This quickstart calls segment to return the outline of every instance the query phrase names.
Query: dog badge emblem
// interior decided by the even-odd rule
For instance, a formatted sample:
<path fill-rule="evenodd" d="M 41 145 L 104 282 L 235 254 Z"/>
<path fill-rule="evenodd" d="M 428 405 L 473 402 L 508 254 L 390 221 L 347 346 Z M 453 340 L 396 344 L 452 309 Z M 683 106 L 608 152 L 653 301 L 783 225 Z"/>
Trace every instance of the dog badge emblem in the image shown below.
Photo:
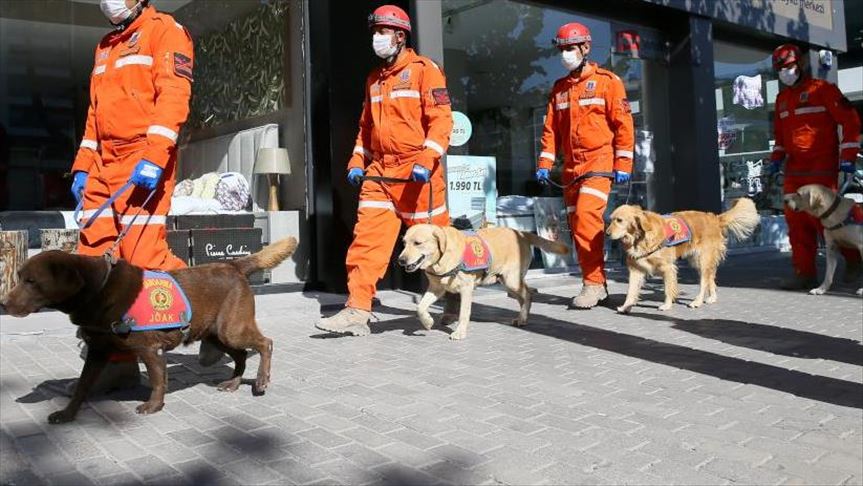
<path fill-rule="evenodd" d="M 160 311 L 168 310 L 171 306 L 173 302 L 173 298 L 170 292 L 160 287 L 156 287 L 150 290 L 150 302 L 154 309 Z"/>
<path fill-rule="evenodd" d="M 464 233 L 466 240 L 461 262 L 460 269 L 467 272 L 474 272 L 488 269 L 491 264 L 491 254 L 487 246 L 487 243 L 474 232 L 470 231 L 465 231 Z"/>
<path fill-rule="evenodd" d="M 691 229 L 684 220 L 677 216 L 669 215 L 663 216 L 665 240 L 665 246 L 675 246 L 690 241 L 692 237 Z"/>

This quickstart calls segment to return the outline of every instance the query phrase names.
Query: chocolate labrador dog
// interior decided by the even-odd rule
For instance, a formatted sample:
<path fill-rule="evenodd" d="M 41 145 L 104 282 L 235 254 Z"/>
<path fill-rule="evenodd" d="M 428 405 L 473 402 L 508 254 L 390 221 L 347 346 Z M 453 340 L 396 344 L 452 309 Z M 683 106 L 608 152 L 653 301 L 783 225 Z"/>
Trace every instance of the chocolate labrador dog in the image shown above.
<path fill-rule="evenodd" d="M 294 253 L 297 243 L 296 238 L 286 238 L 266 247 L 260 252 L 227 262 L 214 263 L 168 272 L 184 291 L 193 312 L 188 326 L 185 330 L 176 329 L 117 332 L 117 325 L 136 300 L 144 285 L 144 271 L 122 260 L 113 264 L 105 258 L 70 254 L 60 251 L 49 251 L 38 254 L 26 261 L 19 273 L 19 283 L 11 290 L 2 303 L 8 313 L 17 317 L 23 317 L 44 307 L 53 308 L 69 315 L 71 322 L 79 327 L 86 342 L 88 351 L 81 375 L 67 408 L 50 414 L 48 421 L 53 424 L 73 421 L 90 388 L 96 380 L 113 352 L 130 351 L 145 363 L 152 389 L 150 399 L 136 408 L 138 414 L 151 414 L 163 409 L 167 382 L 165 351 L 200 340 L 205 340 L 231 356 L 236 363 L 232 377 L 218 386 L 221 391 L 236 391 L 241 381 L 249 348 L 259 351 L 261 357 L 253 393 L 262 395 L 269 383 L 273 342 L 261 333 L 255 321 L 255 300 L 247 279 L 248 275 L 259 270 L 273 268 Z"/>

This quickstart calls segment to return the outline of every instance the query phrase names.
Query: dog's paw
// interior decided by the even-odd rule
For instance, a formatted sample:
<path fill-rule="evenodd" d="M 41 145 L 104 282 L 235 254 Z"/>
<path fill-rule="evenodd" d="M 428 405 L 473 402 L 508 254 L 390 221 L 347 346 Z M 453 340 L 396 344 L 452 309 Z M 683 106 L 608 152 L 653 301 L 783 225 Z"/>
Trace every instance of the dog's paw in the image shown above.
<path fill-rule="evenodd" d="M 809 294 L 814 295 L 822 295 L 826 293 L 826 289 L 819 287 L 809 290 Z"/>
<path fill-rule="evenodd" d="M 233 392 L 237 390 L 241 382 L 241 377 L 237 377 L 230 379 L 220 383 L 217 386 L 217 390 L 222 391 Z"/>
<path fill-rule="evenodd" d="M 70 422 L 75 419 L 75 414 L 64 409 L 53 413 L 48 416 L 48 422 L 51 424 L 58 424 Z"/>
<path fill-rule="evenodd" d="M 426 313 L 422 315 L 418 315 L 419 320 L 424 329 L 429 330 L 434 326 L 434 319 L 430 314 Z"/>
<path fill-rule="evenodd" d="M 628 314 L 633 306 L 624 304 L 625 305 L 618 306 L 616 309 L 617 312 L 621 314 Z"/>
<path fill-rule="evenodd" d="M 148 401 L 136 407 L 136 414 L 147 415 L 159 412 L 164 406 L 164 402 L 152 402 Z"/>
<path fill-rule="evenodd" d="M 460 325 L 459 327 L 454 330 L 449 336 L 450 341 L 451 340 L 461 340 L 465 338 L 466 338 L 466 330 L 462 329 Z"/>
<path fill-rule="evenodd" d="M 703 301 L 693 301 L 688 304 L 688 308 L 694 309 L 699 308 L 703 303 Z M 667 309 L 665 309 L 659 308 L 662 310 L 667 310 L 671 308 L 670 304 Z"/>
<path fill-rule="evenodd" d="M 253 387 L 252 392 L 254 396 L 259 396 L 264 395 L 268 386 L 270 382 L 270 378 L 269 375 L 261 375 L 259 374 Z"/>
<path fill-rule="evenodd" d="M 663 311 L 667 311 L 671 309 L 673 304 L 671 303 L 664 303 L 658 307 L 658 310 Z"/>
<path fill-rule="evenodd" d="M 520 318 L 516 318 L 512 320 L 512 325 L 518 327 L 523 327 L 527 325 L 527 321 L 526 319 L 524 320 Z"/>
<path fill-rule="evenodd" d="M 704 302 L 707 304 L 713 304 L 717 302 L 718 300 L 718 298 L 714 295 L 708 296 L 710 297 L 705 298 Z"/>

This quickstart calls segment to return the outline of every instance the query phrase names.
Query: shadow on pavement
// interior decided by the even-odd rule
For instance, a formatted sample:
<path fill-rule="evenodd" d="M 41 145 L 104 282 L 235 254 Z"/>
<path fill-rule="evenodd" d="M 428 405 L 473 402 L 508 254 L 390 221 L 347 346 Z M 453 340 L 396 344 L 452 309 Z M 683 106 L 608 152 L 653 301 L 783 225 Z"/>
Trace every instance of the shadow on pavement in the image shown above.
<path fill-rule="evenodd" d="M 851 339 L 833 337 L 799 330 L 733 320 L 717 319 L 682 320 L 678 318 L 645 313 L 630 313 L 630 316 L 672 323 L 673 328 L 737 346 L 764 351 L 776 354 L 801 358 L 822 359 L 863 366 L 863 345 Z"/>
<path fill-rule="evenodd" d="M 529 323 L 523 330 L 548 336 L 628 356 L 745 384 L 751 384 L 819 401 L 848 407 L 863 408 L 863 384 L 810 374 L 682 346 L 589 326 L 570 321 L 565 321 L 541 315 L 533 314 Z M 501 312 L 496 308 L 474 302 L 473 308 L 474 316 L 487 318 Z M 818 347 L 825 345 L 836 346 L 838 342 L 821 340 Z M 844 357 L 851 351 L 844 343 L 843 350 L 836 352 Z M 802 336 L 794 336 L 797 340 Z"/>

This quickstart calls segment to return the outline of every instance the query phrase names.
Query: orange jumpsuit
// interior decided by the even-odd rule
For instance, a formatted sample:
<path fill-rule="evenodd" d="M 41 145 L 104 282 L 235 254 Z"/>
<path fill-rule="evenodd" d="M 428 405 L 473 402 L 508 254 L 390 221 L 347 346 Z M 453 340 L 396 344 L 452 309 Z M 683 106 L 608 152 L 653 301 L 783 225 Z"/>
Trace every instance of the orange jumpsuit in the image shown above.
<path fill-rule="evenodd" d="M 84 194 L 83 217 L 85 221 L 114 193 L 129 180 L 134 168 L 142 158 L 164 169 L 156 192 L 119 245 L 119 256 L 140 267 L 167 270 L 185 267 L 185 263 L 171 253 L 166 241 L 166 219 L 174 186 L 177 135 L 188 115 L 192 78 L 193 43 L 187 31 L 169 15 L 160 13 L 148 6 L 125 30 L 108 33 L 97 46 L 90 85 L 90 103 L 84 135 L 71 171 L 89 172 Z M 80 254 L 101 255 L 111 246 L 121 230 L 137 214 L 149 191 L 135 187 L 126 191 L 89 226 L 81 232 L 78 249 Z"/>
<path fill-rule="evenodd" d="M 784 194 L 792 193 L 802 186 L 808 184 L 820 184 L 837 190 L 839 160 L 855 160 L 858 152 L 861 121 L 855 109 L 834 84 L 823 80 L 809 78 L 792 87 L 785 88 L 777 96 L 774 117 L 775 145 L 770 159 L 774 161 L 785 159 Z M 792 263 L 797 274 L 806 277 L 816 277 L 817 238 L 823 229 L 818 219 L 804 212 L 795 212 L 786 208 L 785 213 L 792 250 Z M 860 257 L 856 250 L 842 250 L 847 260 L 859 261 Z M 842 127 L 843 137 L 839 139 L 837 125 Z"/>
<path fill-rule="evenodd" d="M 369 311 L 378 280 L 384 276 L 403 221 L 407 225 L 430 222 L 443 227 L 449 223 L 441 158 L 447 150 L 453 123 L 444 73 L 434 62 L 407 49 L 405 55 L 392 66 L 382 66 L 372 71 L 366 80 L 366 94 L 355 146 L 347 168 L 364 168 L 366 176 L 380 176 L 404 179 L 410 178 L 413 165 L 418 164 L 432 171 L 429 184 L 416 183 L 398 184 L 364 181 L 361 188 L 353 240 L 346 257 L 349 298 L 346 306 Z M 429 204 L 429 191 L 433 198 Z"/>
<path fill-rule="evenodd" d="M 588 172 L 610 172 L 614 170 L 631 173 L 633 164 L 634 134 L 633 122 L 623 83 L 617 75 L 589 62 L 583 69 L 580 78 L 570 75 L 555 81 L 548 104 L 542 139 L 542 151 L 539 157 L 538 168 L 551 169 L 558 152 L 563 152 L 564 166 L 562 180 L 564 184 Z M 604 284 L 604 215 L 611 186 L 610 179 L 594 177 L 568 187 L 564 195 L 570 225 L 584 282 L 594 284 Z"/>

